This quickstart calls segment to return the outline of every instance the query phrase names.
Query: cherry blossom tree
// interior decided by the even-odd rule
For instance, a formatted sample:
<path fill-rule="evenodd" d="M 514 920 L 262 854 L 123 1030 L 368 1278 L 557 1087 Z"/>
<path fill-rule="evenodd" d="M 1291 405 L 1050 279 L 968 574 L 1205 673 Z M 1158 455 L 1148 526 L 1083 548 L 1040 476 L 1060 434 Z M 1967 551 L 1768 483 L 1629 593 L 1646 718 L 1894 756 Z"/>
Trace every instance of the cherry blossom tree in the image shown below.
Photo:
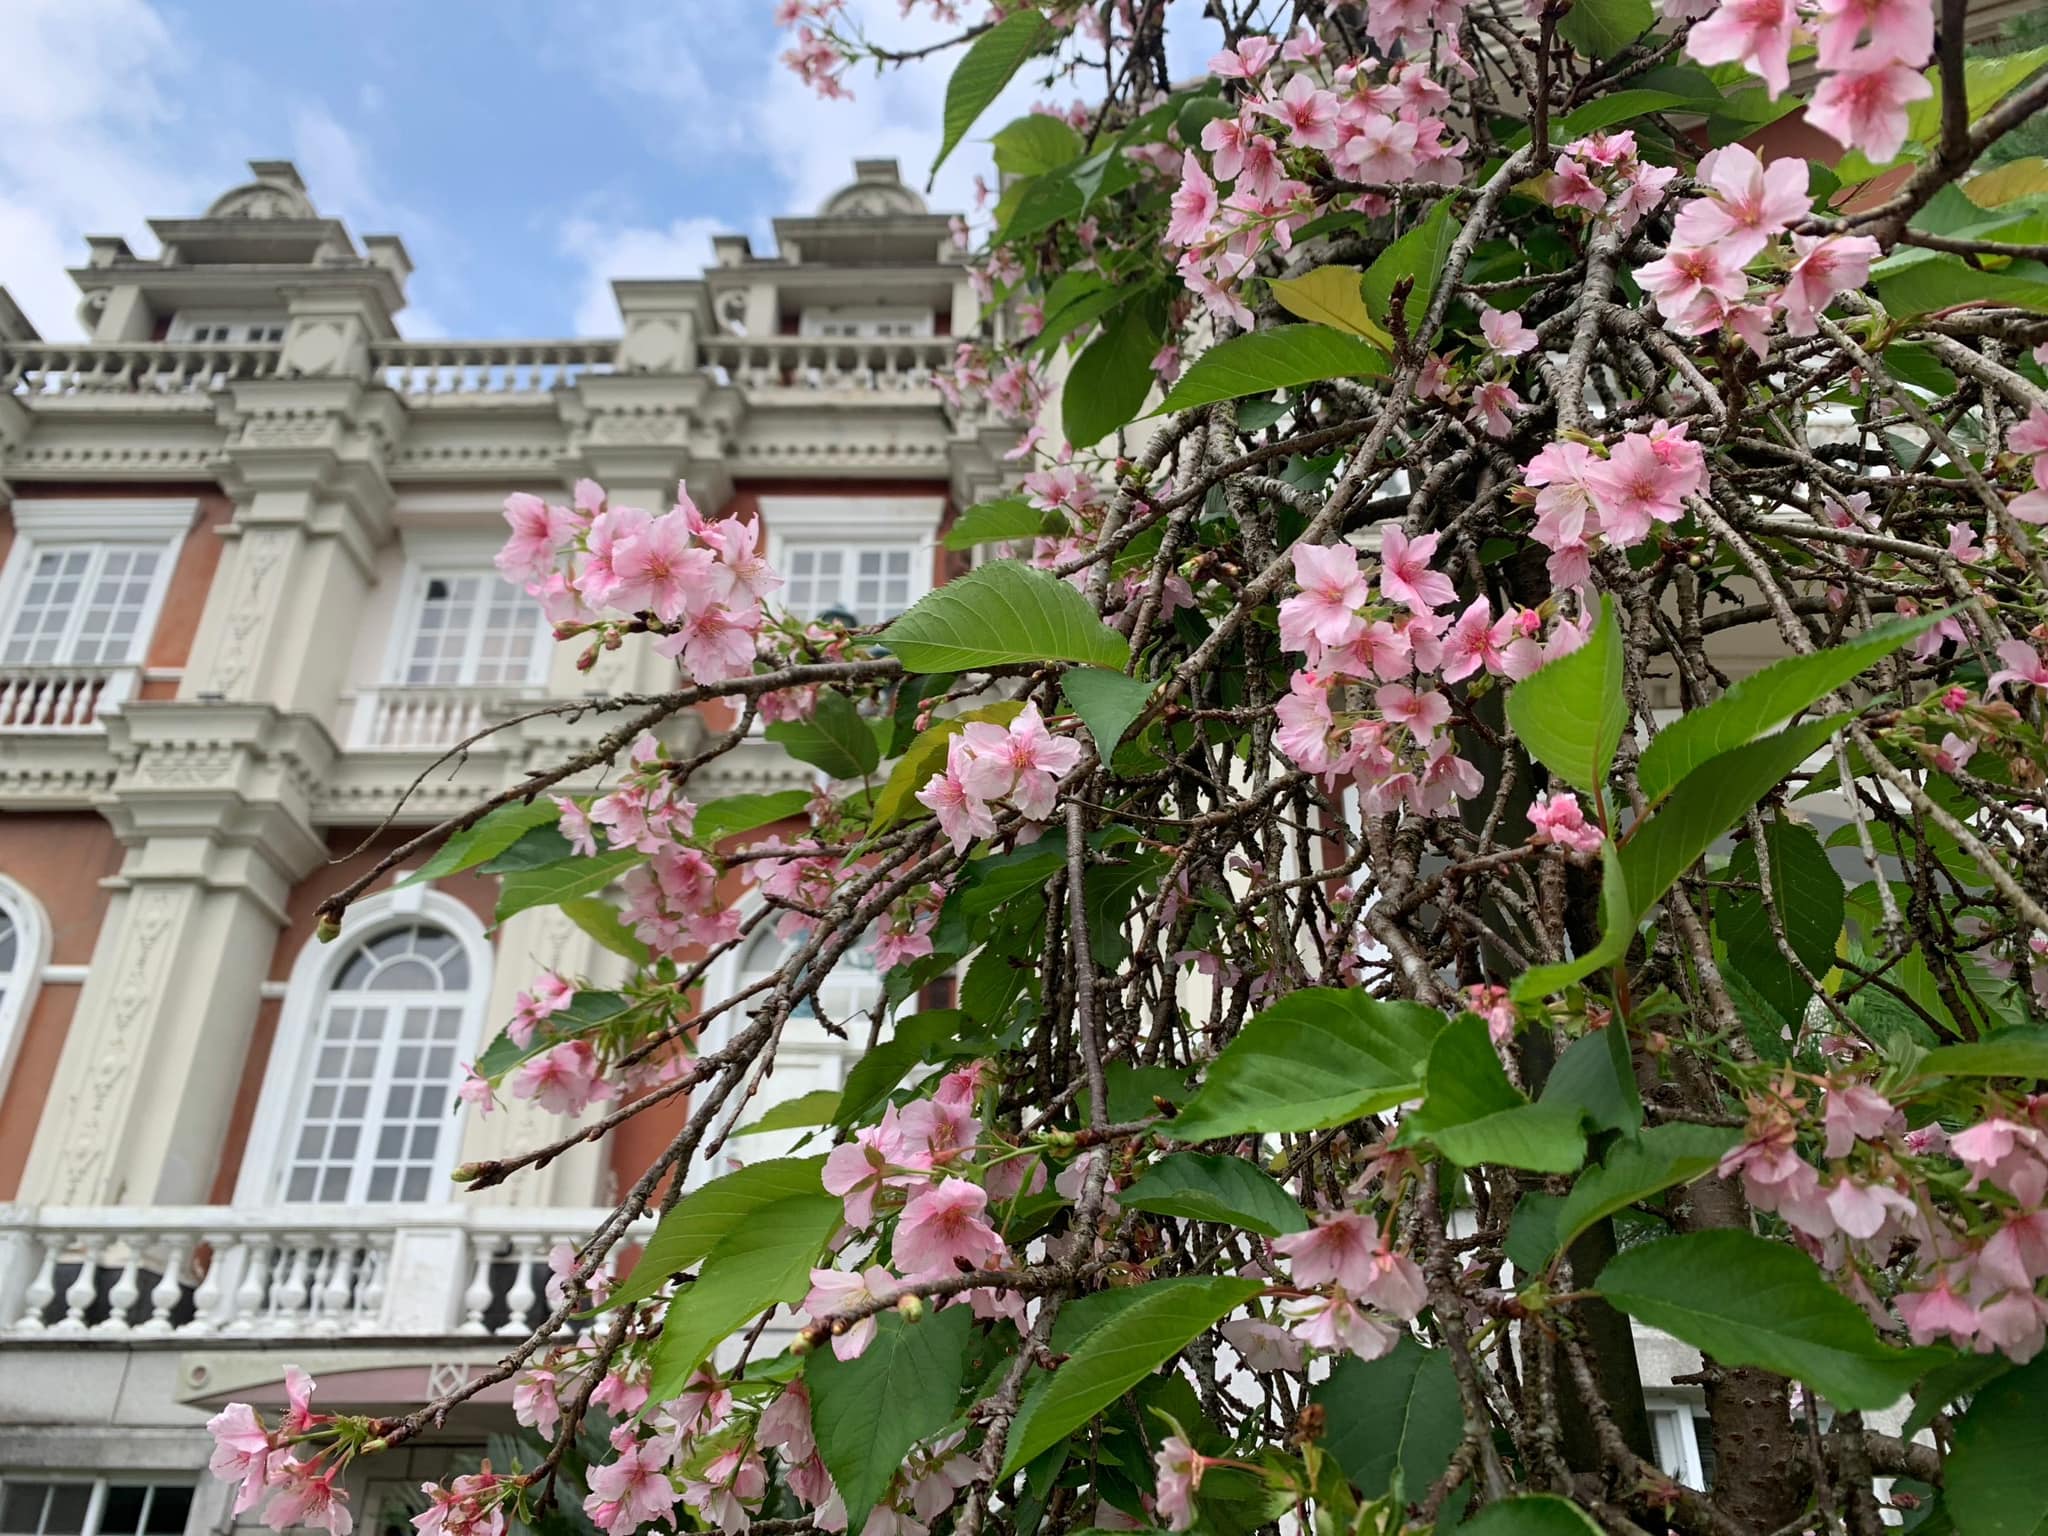
<path fill-rule="evenodd" d="M 502 912 L 553 901 L 634 966 L 624 986 L 543 974 L 469 1073 L 471 1113 L 513 1096 L 577 1119 L 555 1143 L 456 1174 L 481 1189 L 648 1115 L 670 1139 L 600 1228 L 554 1255 L 547 1319 L 496 1368 L 398 1420 L 322 1417 L 297 1376 L 281 1423 L 225 1410 L 214 1466 L 270 1524 L 350 1525 L 339 1477 L 505 1382 L 539 1449 L 430 1485 L 420 1529 L 492 1536 L 560 1508 L 604 1531 L 1054 1532 L 1084 1529 L 1741 1533 L 2035 1530 L 2047 1501 L 2048 833 L 2040 807 L 2048 685 L 2048 162 L 1985 157 L 2048 102 L 2048 50 L 1969 59 L 1961 0 L 1420 0 L 1210 0 L 1223 43 L 1199 78 L 1173 77 L 1161 0 L 960 3 L 942 159 L 1014 79 L 1040 80 L 1052 103 L 993 132 L 1002 184 L 970 232 L 988 321 L 939 382 L 955 412 L 1017 424 L 1017 494 L 960 511 L 945 542 L 988 558 L 884 627 L 792 616 L 748 521 L 617 505 L 585 483 L 566 507 L 515 495 L 501 565 L 584 656 L 647 645 L 677 666 L 668 692 L 573 706 L 617 725 L 589 750 L 410 840 L 322 911 L 327 927 L 392 868 L 507 870 Z M 1636 1351 L 1639 1329 L 1692 1346 L 1717 1452 L 1711 1490 L 1658 1467 Z M 787 0 L 791 66 L 828 95 L 911 55 L 857 32 L 835 0 Z M 821 774 L 817 791 L 693 800 L 716 759 L 758 728 Z M 842 1092 L 783 1103 L 776 1052 L 799 1011 L 865 1050 Z M 825 979 L 863 947 L 884 977 L 871 1017 L 828 1017 Z M 707 988 L 718 960 L 770 930 L 789 946 L 773 974 L 726 997 Z M 727 1140 L 753 1125 L 810 1132 L 793 1154 L 731 1168 Z M 702 715 L 686 756 L 665 722 Z"/>

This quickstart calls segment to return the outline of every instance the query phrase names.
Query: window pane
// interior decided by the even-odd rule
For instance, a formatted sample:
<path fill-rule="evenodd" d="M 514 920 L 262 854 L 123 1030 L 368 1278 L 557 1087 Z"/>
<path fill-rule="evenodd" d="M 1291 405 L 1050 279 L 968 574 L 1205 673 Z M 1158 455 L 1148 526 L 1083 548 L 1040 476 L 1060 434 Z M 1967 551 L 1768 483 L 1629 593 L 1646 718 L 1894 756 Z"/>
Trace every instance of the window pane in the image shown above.
<path fill-rule="evenodd" d="M 89 1483 L 58 1483 L 51 1486 L 43 1527 L 45 1536 L 80 1536 L 84 1532 L 93 1486 Z"/>
<path fill-rule="evenodd" d="M 115 1484 L 108 1487 L 102 1508 L 99 1528 L 100 1536 L 130 1536 L 140 1530 L 150 1490 L 146 1485 Z"/>
<path fill-rule="evenodd" d="M 154 1495 L 143 1526 L 144 1536 L 180 1536 L 187 1524 L 195 1491 L 190 1486 L 159 1485 L 154 1490 Z"/>
<path fill-rule="evenodd" d="M 429 686 L 495 685 L 527 680 L 537 651 L 538 614 L 534 601 L 518 588 L 492 574 L 437 574 L 424 581 L 404 682 Z"/>
<path fill-rule="evenodd" d="M 34 1536 L 40 1529 L 44 1507 L 51 1485 L 9 1478 L 0 1499 L 0 1532 L 8 1536 Z"/>

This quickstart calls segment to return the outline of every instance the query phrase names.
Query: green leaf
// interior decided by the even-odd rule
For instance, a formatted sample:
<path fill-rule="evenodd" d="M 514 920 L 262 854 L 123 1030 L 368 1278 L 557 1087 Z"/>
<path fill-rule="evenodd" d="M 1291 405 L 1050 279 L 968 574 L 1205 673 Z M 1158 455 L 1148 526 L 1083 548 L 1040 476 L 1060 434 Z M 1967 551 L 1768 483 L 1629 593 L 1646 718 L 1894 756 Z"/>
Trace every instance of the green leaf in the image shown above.
<path fill-rule="evenodd" d="M 1077 356 L 1061 389 L 1062 430 L 1068 442 L 1081 449 L 1104 440 L 1136 418 L 1156 380 L 1151 365 L 1163 341 L 1163 315 L 1160 306 L 1142 298 L 1126 303 L 1109 318 L 1100 333 Z"/>
<path fill-rule="evenodd" d="M 942 1045 L 957 1038 L 966 1017 L 956 1010 L 933 1010 L 897 1019 L 891 1037 L 866 1050 L 848 1071 L 834 1123 L 843 1128 L 856 1124 L 897 1086 L 908 1073 Z"/>
<path fill-rule="evenodd" d="M 756 1120 L 738 1129 L 734 1134 L 740 1136 L 828 1125 L 833 1123 L 841 1098 L 839 1090 L 819 1089 L 785 1101 L 770 1108 Z"/>
<path fill-rule="evenodd" d="M 1918 1064 L 1917 1075 L 1923 1077 L 2007 1077 L 2029 1079 L 2048 1078 L 2048 1029 L 2013 1029 L 1996 1033 L 1977 1041 L 1943 1046 L 1930 1051 Z"/>
<path fill-rule="evenodd" d="M 858 1530 L 898 1472 L 913 1446 L 940 1433 L 953 1420 L 966 1375 L 973 1320 L 971 1308 L 960 1306 L 937 1311 L 913 1325 L 891 1312 L 878 1316 L 875 1337 L 857 1358 L 841 1361 L 827 1348 L 808 1356 L 804 1376 L 811 1397 L 813 1426 L 818 1449 L 846 1506 L 849 1530 Z"/>
<path fill-rule="evenodd" d="M 576 856 L 573 846 L 556 825 L 543 825 L 528 829 L 515 843 L 477 867 L 478 873 L 485 875 L 504 875 L 546 867 Z"/>
<path fill-rule="evenodd" d="M 971 550 L 985 543 L 1037 537 L 1046 522 L 1046 514 L 1019 497 L 976 504 L 962 512 L 945 535 L 943 542 L 947 549 L 957 551 Z"/>
<path fill-rule="evenodd" d="M 1862 1309 L 1828 1283 L 1812 1260 L 1790 1244 L 1735 1230 L 1710 1230 L 1651 1242 L 1618 1254 L 1599 1276 L 1598 1291 L 1616 1306 L 1643 1324 L 1667 1331 L 1725 1365 L 1753 1365 L 1807 1384 L 1842 1408 L 1875 1411 L 1894 1404 L 1942 1355 L 1936 1350 L 1887 1348 Z"/>
<path fill-rule="evenodd" d="M 554 865 L 507 875 L 502 882 L 495 920 L 499 924 L 521 911 L 596 894 L 646 858 L 644 854 L 630 848 L 599 853 L 593 856 L 572 858 Z"/>
<path fill-rule="evenodd" d="M 1851 641 L 1811 654 L 1783 659 L 1736 683 L 1706 707 L 1688 711 L 1660 731 L 1643 751 L 1638 767 L 1638 781 L 1644 795 L 1654 806 L 1693 770 L 1712 759 L 1755 740 L 1841 686 L 1941 620 L 1945 612 L 1880 624 Z"/>
<path fill-rule="evenodd" d="M 1186 1276 L 1151 1283 L 1130 1291 L 1131 1300 L 1113 1318 L 1075 1343 L 1064 1362 L 1027 1394 L 1013 1423 L 1003 1471 L 1005 1477 L 1088 1422 L 1094 1415 L 1164 1364 L 1204 1331 L 1264 1289 L 1261 1281 L 1225 1277 Z"/>
<path fill-rule="evenodd" d="M 1129 1209 L 1199 1221 L 1227 1223 L 1269 1237 L 1305 1230 L 1310 1223 L 1296 1200 L 1256 1165 L 1244 1158 L 1183 1152 L 1170 1155 L 1150 1167 L 1131 1185 L 1117 1192 L 1118 1203 Z"/>
<path fill-rule="evenodd" d="M 1543 1100 L 1566 1105 L 1578 1111 L 1590 1132 L 1632 1130 L 1641 1124 L 1644 1112 L 1624 1031 L 1605 1028 L 1592 1030 L 1568 1047 L 1552 1070 L 1539 1096 Z"/>
<path fill-rule="evenodd" d="M 405 886 L 441 878 L 481 865 L 515 845 L 532 829 L 556 823 L 559 812 L 552 800 L 543 798 L 531 804 L 515 803 L 496 808 L 470 827 L 451 834 L 428 861 L 399 884 Z"/>
<path fill-rule="evenodd" d="M 1514 1496 L 1491 1503 L 1457 1529 L 1461 1536 L 1601 1536 L 1602 1528 L 1574 1503 L 1562 1497 L 1546 1494 Z"/>
<path fill-rule="evenodd" d="M 1651 1127 L 1616 1142 L 1601 1165 L 1582 1174 L 1558 1210 L 1553 1248 L 1560 1251 L 1599 1221 L 1672 1186 L 1687 1183 L 1714 1169 L 1723 1155 L 1742 1139 L 1735 1129 L 1682 1123 L 1670 1123 Z"/>
<path fill-rule="evenodd" d="M 1774 819 L 1766 825 L 1766 848 L 1778 921 L 1774 924 L 1764 902 L 1759 881 L 1760 852 L 1754 840 L 1744 841 L 1735 851 L 1726 873 L 1731 884 L 1756 885 L 1755 889 L 1721 891 L 1715 905 L 1715 929 L 1726 945 L 1728 963 L 1723 969 L 1739 973 L 1783 1020 L 1798 1021 L 1812 997 L 1812 989 L 1778 950 L 1776 930 L 1780 925 L 1794 953 L 1817 978 L 1831 969 L 1844 920 L 1845 904 L 1842 882 L 1815 833 L 1807 827 Z"/>
<path fill-rule="evenodd" d="M 2048 1531 L 2048 1445 L 2043 1430 L 2048 1424 L 2048 1356 L 2037 1356 L 2031 1363 L 1980 1388 L 1968 1409 L 1955 1422 L 1952 1445 L 1945 1462 L 1945 1499 L 1959 1530 L 1971 1536 L 2039 1536 Z"/>
<path fill-rule="evenodd" d="M 1298 323 L 1247 333 L 1207 349 L 1181 376 L 1155 414 L 1167 414 L 1211 403 L 1334 378 L 1382 376 L 1389 369 L 1388 355 L 1364 340 L 1324 326 Z"/>
<path fill-rule="evenodd" d="M 765 728 L 766 739 L 780 746 L 791 756 L 821 770 L 834 779 L 860 779 L 880 765 L 881 749 L 873 725 L 848 695 L 831 691 L 820 691 L 811 719 L 778 722 Z"/>
<path fill-rule="evenodd" d="M 1007 560 L 984 564 L 928 594 L 891 624 L 880 639 L 911 672 L 958 671 L 1023 663 L 1070 661 L 1121 670 L 1129 659 L 1128 641 L 1103 622 L 1084 596 L 1058 577 Z"/>
<path fill-rule="evenodd" d="M 1107 763 L 1130 726 L 1142 712 L 1154 689 L 1150 682 L 1101 668 L 1070 669 L 1061 678 L 1060 688 L 1070 706 L 1080 715 L 1096 744 L 1099 757 Z"/>
<path fill-rule="evenodd" d="M 795 1198 L 821 1195 L 822 1156 L 802 1159 L 777 1159 L 750 1164 L 688 1193 L 663 1217 L 634 1267 L 607 1299 L 610 1306 L 625 1305 L 656 1293 L 670 1276 L 703 1259 L 729 1235 L 767 1207 Z"/>
<path fill-rule="evenodd" d="M 561 909 L 578 928 L 606 949 L 637 965 L 645 966 L 652 959 L 649 949 L 623 922 L 616 907 L 600 897 L 585 896 L 559 902 Z"/>
<path fill-rule="evenodd" d="M 1366 307 L 1361 288 L 1362 271 L 1354 266 L 1332 265 L 1317 268 L 1296 279 L 1273 279 L 1268 283 L 1275 299 L 1285 310 L 1301 319 L 1341 330 L 1369 341 L 1390 354 L 1394 339 L 1375 321 Z"/>
<path fill-rule="evenodd" d="M 934 173 L 1021 67 L 1039 49 L 1047 34 L 1047 23 L 1037 10 L 1025 7 L 979 35 L 966 52 L 947 83 L 942 142 L 932 168 Z"/>
<path fill-rule="evenodd" d="M 1323 1445 L 1367 1501 L 1383 1498 L 1391 1491 L 1397 1471 L 1406 1500 L 1417 1501 L 1443 1471 L 1463 1438 L 1463 1416 L 1454 1373 L 1445 1351 L 1426 1348 L 1404 1331 L 1391 1352 L 1371 1362 L 1344 1356 L 1310 1395 L 1327 1413 L 1328 1430 Z"/>
<path fill-rule="evenodd" d="M 1412 279 L 1412 288 L 1403 307 L 1406 328 L 1412 335 L 1422 323 L 1459 228 L 1453 216 L 1451 199 L 1439 200 L 1422 222 L 1389 245 L 1364 273 L 1363 293 L 1370 314 L 1390 333 L 1396 329 L 1392 312 L 1393 289 L 1404 278 Z"/>
<path fill-rule="evenodd" d="M 2002 1355 L 1957 1355 L 1930 1371 L 1915 1392 L 1915 1406 L 1899 1431 L 1901 1439 L 1911 1440 L 1932 1424 L 1937 1416 L 1959 1398 L 1972 1398 L 1987 1383 L 2015 1369 L 2015 1363 Z"/>
<path fill-rule="evenodd" d="M 653 1358 L 650 1386 L 652 1401 L 663 1402 L 680 1395 L 689 1378 L 722 1341 L 773 1305 L 799 1302 L 810 1287 L 810 1270 L 845 1217 L 841 1200 L 821 1192 L 794 1196 L 751 1209 L 743 1221 L 731 1228 L 705 1260 L 698 1278 L 669 1301 Z M 645 1255 L 635 1275 L 648 1266 Z"/>
<path fill-rule="evenodd" d="M 1610 595 L 1602 594 L 1602 613 L 1590 636 L 1579 648 L 1545 665 L 1509 690 L 1506 703 L 1507 719 L 1530 754 L 1569 785 L 1585 793 L 1599 794 L 1629 716 L 1623 689 L 1623 649 Z"/>
<path fill-rule="evenodd" d="M 1678 878 L 1776 786 L 1847 722 L 1847 716 L 1814 719 L 1715 758 L 1688 774 L 1657 811 L 1632 828 L 1619 853 L 1636 918 L 1646 914 Z"/>
<path fill-rule="evenodd" d="M 1023 711 L 1022 701 L 1005 700 L 933 724 L 917 736 L 895 764 L 881 790 L 875 795 L 871 812 L 870 833 L 880 832 L 904 817 L 928 814 L 914 796 L 935 776 L 944 770 L 952 737 L 961 733 L 968 724 L 983 721 L 1005 725 Z"/>
<path fill-rule="evenodd" d="M 1550 129 L 1553 142 L 1566 142 L 1649 114 L 1673 109 L 1698 110 L 1703 104 L 1699 98 L 1682 95 L 1667 90 L 1625 89 L 1597 98 L 1553 121 Z M 1532 133 L 1525 128 L 1503 142 L 1502 149 L 1513 150 L 1531 141 Z"/>
<path fill-rule="evenodd" d="M 1366 1114 L 1380 1113 L 1419 1095 L 1431 1045 L 1444 1023 L 1442 1014 L 1414 1003 L 1377 1001 L 1360 991 L 1314 988 L 1295 992 L 1256 1015 L 1209 1066 L 1203 1084 L 1166 1129 L 1178 1140 L 1194 1142 L 1253 1132 L 1307 1131 L 1342 1124 Z"/>
<path fill-rule="evenodd" d="M 1085 146 L 1079 134 L 1062 119 L 1043 113 L 1031 113 L 1017 119 L 995 134 L 991 140 L 994 160 L 998 170 L 1010 175 L 1031 176 L 1058 169 L 1081 157 Z"/>
<path fill-rule="evenodd" d="M 791 790 L 778 792 L 738 794 L 707 803 L 698 810 L 693 826 L 693 837 L 708 844 L 714 844 L 727 837 L 756 830 L 782 820 L 805 815 L 812 796 L 807 790 Z"/>
<path fill-rule="evenodd" d="M 1401 1140 L 1426 1139 L 1453 1161 L 1465 1166 L 1495 1164 L 1541 1172 L 1573 1172 L 1583 1163 L 1586 1145 L 1579 1112 L 1573 1105 L 1546 1101 L 1532 1103 L 1507 1080 L 1484 1020 L 1468 1012 L 1438 1034 L 1430 1053 L 1424 1083 L 1424 1103 L 1403 1118 Z"/>
<path fill-rule="evenodd" d="M 1595 59 L 1608 59 L 1620 53 L 1654 23 L 1655 16 L 1650 0 L 1575 0 L 1557 24 L 1556 31 L 1582 54 Z"/>
<path fill-rule="evenodd" d="M 1882 303 L 1895 319 L 1904 320 L 1966 303 L 2002 304 L 2031 310 L 2048 310 L 2048 267 L 2035 260 L 2017 259 L 1994 271 L 1972 267 L 1960 257 L 1945 253 L 1915 252 L 1917 259 L 1888 261 L 1871 272 Z"/>

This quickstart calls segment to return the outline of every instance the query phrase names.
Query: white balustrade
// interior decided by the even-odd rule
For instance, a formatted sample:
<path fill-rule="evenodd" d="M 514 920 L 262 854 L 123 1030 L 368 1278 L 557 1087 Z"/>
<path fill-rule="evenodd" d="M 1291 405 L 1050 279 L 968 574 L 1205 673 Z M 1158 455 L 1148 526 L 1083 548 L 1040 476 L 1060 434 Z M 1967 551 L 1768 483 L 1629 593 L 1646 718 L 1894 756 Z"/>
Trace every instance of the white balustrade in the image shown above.
<path fill-rule="evenodd" d="M 133 696 L 138 674 L 134 667 L 82 667 L 0 666 L 0 732 L 74 733 L 100 730 L 103 716 Z"/>
<path fill-rule="evenodd" d="M 528 689 L 391 685 L 359 692 L 347 735 L 351 750 L 410 751 L 450 747 L 535 706 L 540 700 L 537 690 Z M 480 746 L 489 751 L 488 740 Z"/>
<path fill-rule="evenodd" d="M 606 1214 L 596 1210 L 525 1211 L 451 1206 L 352 1207 L 43 1209 L 0 1206 L 0 1338 L 333 1339 L 351 1337 L 523 1337 L 553 1310 L 551 1251 L 584 1241 Z M 643 1220 L 632 1241 L 642 1242 L 653 1224 Z"/>
<path fill-rule="evenodd" d="M 381 343 L 372 348 L 372 370 L 388 387 L 411 400 L 541 394 L 570 386 L 587 374 L 613 372 L 619 344 L 616 339 L 463 342 L 423 341 Z"/>
<path fill-rule="evenodd" d="M 950 365 L 956 344 L 949 338 L 908 338 L 712 337 L 702 343 L 705 371 L 722 383 L 735 385 L 756 394 L 781 391 L 895 394 L 930 391 L 933 372 Z"/>
<path fill-rule="evenodd" d="M 111 343 L 0 342 L 0 392 L 33 398 L 120 393 L 204 396 L 236 380 L 274 378 L 281 372 L 281 344 L 208 344 L 173 342 Z"/>

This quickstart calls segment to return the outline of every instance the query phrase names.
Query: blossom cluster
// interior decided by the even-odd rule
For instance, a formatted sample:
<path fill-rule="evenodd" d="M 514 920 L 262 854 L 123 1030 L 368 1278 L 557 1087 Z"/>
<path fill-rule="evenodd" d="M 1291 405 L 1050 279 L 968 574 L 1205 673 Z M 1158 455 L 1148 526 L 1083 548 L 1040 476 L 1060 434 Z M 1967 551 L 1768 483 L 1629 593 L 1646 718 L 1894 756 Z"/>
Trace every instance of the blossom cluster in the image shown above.
<path fill-rule="evenodd" d="M 1522 468 L 1536 516 L 1530 535 L 1549 552 L 1548 574 L 1559 588 L 1581 588 L 1590 580 L 1592 555 L 1599 549 L 1627 550 L 1645 541 L 1654 525 L 1671 523 L 1683 516 L 1685 499 L 1707 490 L 1706 457 L 1684 423 L 1673 426 L 1659 419 L 1647 432 L 1628 432 L 1610 447 L 1565 438 L 1548 444 Z"/>
<path fill-rule="evenodd" d="M 298 1366 L 287 1366 L 284 1376 L 288 1404 L 274 1430 L 267 1430 L 251 1406 L 233 1402 L 207 1422 L 215 1445 L 208 1466 L 215 1478 L 239 1484 L 232 1509 L 238 1516 L 262 1504 L 261 1521 L 273 1531 L 317 1527 L 333 1536 L 348 1536 L 354 1524 L 345 1489 L 337 1485 L 349 1459 L 337 1437 L 308 1456 L 298 1455 L 299 1442 L 317 1440 L 333 1418 L 311 1412 L 310 1400 L 317 1384 Z M 502 1536 L 502 1519 L 495 1529 L 485 1522 L 474 1526 L 475 1536 Z"/>
<path fill-rule="evenodd" d="M 1007 725 L 984 721 L 969 723 L 950 741 L 945 769 L 916 793 L 917 800 L 931 810 L 957 853 L 964 851 L 972 840 L 995 834 L 994 806 L 1006 802 L 1032 821 L 1042 822 L 1051 815 L 1060 777 L 1078 764 L 1083 754 L 1080 744 L 1072 738 L 1052 735 L 1034 703 L 1026 704 Z"/>
<path fill-rule="evenodd" d="M 555 505 L 527 492 L 507 497 L 503 512 L 512 532 L 495 560 L 500 573 L 538 599 L 560 638 L 598 627 L 607 631 L 601 644 L 617 644 L 621 622 L 637 620 L 654 633 L 657 652 L 678 659 L 686 672 L 700 683 L 720 682 L 752 672 L 764 617 L 760 599 L 783 585 L 759 548 L 759 523 L 736 517 L 706 520 L 681 483 L 673 510 L 657 516 L 637 507 L 610 505 L 601 486 L 587 479 L 577 483 L 571 506 Z M 600 647 L 593 645 L 580 664 L 593 665 Z"/>

